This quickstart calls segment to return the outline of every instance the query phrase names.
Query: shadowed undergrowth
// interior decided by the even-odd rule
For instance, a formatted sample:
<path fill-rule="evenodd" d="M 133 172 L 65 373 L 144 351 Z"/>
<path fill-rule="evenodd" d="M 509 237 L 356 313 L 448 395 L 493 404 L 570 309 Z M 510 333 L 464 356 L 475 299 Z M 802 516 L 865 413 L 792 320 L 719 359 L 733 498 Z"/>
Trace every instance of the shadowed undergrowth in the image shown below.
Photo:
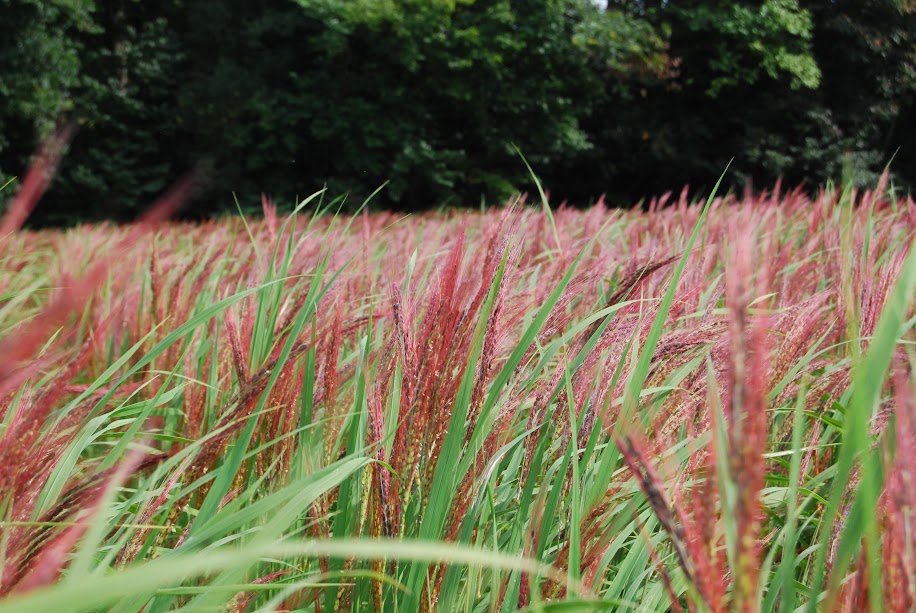
<path fill-rule="evenodd" d="M 88 226 L 62 232 L 16 231 L 41 190 L 15 201 L 0 238 L 0 520 L 0 610 L 269 610 L 501 611 L 519 610 L 905 610 L 916 605 L 913 521 L 916 432 L 913 359 L 916 258 L 910 250 L 916 205 L 876 192 L 826 191 L 814 201 L 796 192 L 710 199 L 706 206 L 656 201 L 649 212 L 525 208 L 398 218 L 388 213 L 335 218 L 318 194 L 285 219 L 266 201 L 264 218 L 190 225 L 160 224 L 186 185 L 132 227 Z"/>

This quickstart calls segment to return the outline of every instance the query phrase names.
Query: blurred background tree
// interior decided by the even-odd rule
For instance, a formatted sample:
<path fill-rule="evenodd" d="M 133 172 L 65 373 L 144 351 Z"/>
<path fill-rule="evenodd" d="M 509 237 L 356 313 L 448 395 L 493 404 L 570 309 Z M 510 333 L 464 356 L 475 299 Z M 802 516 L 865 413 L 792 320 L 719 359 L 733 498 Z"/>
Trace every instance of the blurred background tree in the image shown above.
<path fill-rule="evenodd" d="M 72 92 L 78 85 L 80 74 L 79 46 L 76 39 L 80 33 L 93 29 L 95 25 L 91 18 L 91 3 L 60 0 L 0 0 L 0 174 L 0 185 L 6 183 L 12 173 L 19 172 L 26 157 L 37 144 L 37 139 L 53 130 L 59 117 L 73 110 Z"/>
<path fill-rule="evenodd" d="M 586 205 L 605 192 L 612 204 L 627 206 L 644 197 L 688 184 L 700 191 L 712 183 L 732 157 L 731 185 L 766 187 L 778 178 L 813 188 L 828 178 L 869 184 L 899 148 L 893 167 L 895 184 L 906 190 L 915 184 L 916 12 L 910 0 L 809 1 L 805 0 L 619 0 L 601 3 L 590 0 L 227 0 L 0 0 L 0 183 L 22 172 L 37 144 L 59 122 L 75 118 L 81 126 L 53 188 L 40 207 L 34 223 L 65 223 L 93 219 L 129 220 L 172 181 L 201 160 L 210 160 L 213 174 L 188 214 L 201 216 L 235 209 L 233 192 L 244 209 L 255 207 L 264 191 L 286 204 L 327 184 L 332 194 L 348 192 L 353 206 L 387 180 L 374 206 L 410 210 L 446 205 L 498 204 L 514 191 L 532 188 L 514 145 L 523 151 L 555 198 Z"/>

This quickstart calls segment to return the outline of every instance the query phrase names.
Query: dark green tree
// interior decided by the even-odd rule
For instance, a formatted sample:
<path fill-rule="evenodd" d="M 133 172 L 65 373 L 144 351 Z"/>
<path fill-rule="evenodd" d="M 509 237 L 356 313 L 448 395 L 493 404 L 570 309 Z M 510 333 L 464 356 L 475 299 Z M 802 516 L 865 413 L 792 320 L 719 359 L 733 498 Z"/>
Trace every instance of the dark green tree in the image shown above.
<path fill-rule="evenodd" d="M 450 204 L 498 203 L 513 191 L 533 187 L 514 146 L 520 148 L 556 198 L 586 203 L 605 191 L 617 205 L 687 184 L 707 188 L 732 158 L 731 185 L 805 182 L 812 187 L 829 178 L 870 183 L 898 148 L 894 180 L 904 188 L 916 185 L 916 50 L 916 8 L 911 0 L 703 0 L 612 0 L 603 8 L 589 0 L 225 0 L 0 0 L 0 172 L 6 178 L 22 172 L 40 140 L 58 123 L 74 118 L 80 127 L 57 180 L 33 219 L 39 224 L 103 218 L 130 219 L 169 184 L 203 159 L 213 162 L 209 185 L 187 211 L 196 216 L 234 209 L 233 191 L 245 209 L 256 209 L 264 191 L 286 204 L 327 184 L 331 194 L 348 193 L 353 206 L 386 181 L 390 182 L 374 205 L 410 209 Z"/>
<path fill-rule="evenodd" d="M 206 158 L 212 160 L 214 172 L 201 198 L 210 210 L 234 210 L 233 191 L 245 209 L 259 205 L 259 193 L 266 192 L 287 203 L 298 194 L 312 193 L 318 186 L 298 155 L 313 146 L 305 129 L 309 119 L 310 96 L 318 96 L 319 92 L 305 92 L 301 86 L 302 75 L 321 69 L 312 62 L 306 16 L 293 1 L 276 0 L 254 3 L 241 0 L 201 1 L 186 4 L 181 45 L 187 60 L 177 95 L 180 116 L 191 137 L 183 143 L 182 156 L 192 164 Z"/>
<path fill-rule="evenodd" d="M 812 50 L 813 23 L 810 13 L 793 0 L 687 1 L 678 2 L 625 0 L 611 3 L 609 8 L 642 16 L 667 37 L 668 70 L 658 79 L 645 81 L 631 102 L 622 99 L 609 87 L 603 100 L 602 116 L 592 124 L 604 158 L 615 162 L 610 166 L 606 161 L 604 173 L 614 193 L 632 195 L 648 193 L 640 185 L 654 185 L 653 193 L 679 189 L 685 182 L 698 189 L 710 186 L 731 160 L 735 158 L 728 180 L 738 185 L 762 172 L 760 163 L 750 150 L 769 132 L 751 134 L 774 122 L 795 121 L 795 114 L 786 115 L 783 100 L 796 99 L 819 87 L 821 75 Z M 618 122 L 604 121 L 604 116 L 615 112 L 621 117 Z M 760 179 L 769 183 L 785 168 Z"/>
<path fill-rule="evenodd" d="M 645 105 L 625 108 L 626 124 L 644 126 L 642 144 L 633 133 L 627 135 L 628 150 L 637 152 L 630 184 L 622 186 L 624 192 L 646 193 L 634 186 L 654 184 L 658 190 L 675 189 L 684 182 L 707 187 L 733 157 L 730 182 L 737 187 L 752 180 L 763 187 L 781 177 L 789 184 L 805 183 L 812 189 L 826 180 L 850 178 L 860 184 L 871 184 L 898 147 L 902 148 L 894 167 L 899 184 L 913 185 L 916 166 L 913 162 L 913 133 L 907 129 L 913 113 L 914 15 L 912 7 L 898 0 L 811 2 L 791 0 L 743 0 L 739 2 L 695 2 L 625 1 L 610 4 L 647 17 L 657 28 L 670 32 L 668 52 L 677 73 L 645 88 Z M 598 141 L 619 147 L 618 131 L 598 121 L 594 131 L 611 135 Z M 612 105 L 616 102 L 612 95 L 605 100 Z"/>
<path fill-rule="evenodd" d="M 220 190 L 237 192 L 244 207 L 256 202 L 261 191 L 287 201 L 328 184 L 331 193 L 350 192 L 355 203 L 389 180 L 378 203 L 410 209 L 453 203 L 496 202 L 527 182 L 527 174 L 513 147 L 518 145 L 539 169 L 568 167 L 593 146 L 580 121 L 590 113 L 594 91 L 602 87 L 606 71 L 615 69 L 622 75 L 651 68 L 660 46 L 653 32 L 632 27 L 635 20 L 621 12 L 614 18 L 602 14 L 589 0 L 540 0 L 522 3 L 505 0 L 407 0 L 387 1 L 299 0 L 299 4 L 275 0 L 263 3 L 201 1 L 189 5 L 184 43 L 189 69 L 179 96 L 182 116 L 193 137 L 189 157 L 214 156 Z"/>
<path fill-rule="evenodd" d="M 48 202 L 38 210 L 38 219 L 50 222 L 61 222 L 73 216 L 73 211 L 82 211 L 82 218 L 127 220 L 132 218 L 187 168 L 176 144 L 187 138 L 177 105 L 184 56 L 179 39 L 180 13 L 176 2 L 142 2 L 135 0 L 96 0 L 92 13 L 95 27 L 77 36 L 81 61 L 80 77 L 72 90 L 74 100 L 72 114 L 79 123 L 79 130 L 61 169 L 61 175 L 48 196 Z"/>
<path fill-rule="evenodd" d="M 903 0 L 864 0 L 853 2 L 847 0 L 832 2 L 805 2 L 815 21 L 814 53 L 825 77 L 815 100 L 808 107 L 825 109 L 823 115 L 829 119 L 831 131 L 828 154 L 834 161 L 829 174 L 838 176 L 842 173 L 860 185 L 870 184 L 899 149 L 899 153 L 891 166 L 895 176 L 903 186 L 916 187 L 916 134 L 912 125 L 916 92 L 916 4 Z"/>
<path fill-rule="evenodd" d="M 73 35 L 95 29 L 90 15 L 92 3 L 88 0 L 0 0 L 0 110 L 0 178 L 0 185 L 22 171 L 39 142 L 53 130 L 60 117 L 74 108 L 72 92 L 79 80 L 80 66 L 79 47 Z"/>

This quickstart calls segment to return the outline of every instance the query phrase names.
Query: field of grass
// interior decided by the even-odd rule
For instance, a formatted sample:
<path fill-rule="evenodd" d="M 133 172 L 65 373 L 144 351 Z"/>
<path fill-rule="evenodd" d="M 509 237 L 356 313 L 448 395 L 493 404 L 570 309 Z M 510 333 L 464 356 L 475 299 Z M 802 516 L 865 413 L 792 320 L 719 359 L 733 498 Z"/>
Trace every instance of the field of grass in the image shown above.
<path fill-rule="evenodd" d="M 916 607 L 916 380 L 913 373 L 916 203 L 875 192 L 827 191 L 813 200 L 798 192 L 654 203 L 651 212 L 514 206 L 486 212 L 339 216 L 317 213 L 335 206 L 318 194 L 284 218 L 267 202 L 263 220 L 232 219 L 195 225 L 158 223 L 170 200 L 135 227 L 89 226 L 63 231 L 17 231 L 35 191 L 25 193 L 3 222 L 0 254 L 0 611 L 659 611 L 904 611 Z"/>

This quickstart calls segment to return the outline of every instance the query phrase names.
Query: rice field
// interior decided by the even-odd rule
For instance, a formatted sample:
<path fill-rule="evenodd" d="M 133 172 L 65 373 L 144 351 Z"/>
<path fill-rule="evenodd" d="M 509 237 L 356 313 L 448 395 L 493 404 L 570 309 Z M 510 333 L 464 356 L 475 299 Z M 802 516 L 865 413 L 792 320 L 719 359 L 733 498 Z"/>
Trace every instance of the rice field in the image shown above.
<path fill-rule="evenodd" d="M 870 192 L 827 188 L 816 197 L 779 190 L 692 202 L 686 192 L 651 202 L 648 212 L 511 204 L 483 212 L 334 215 L 338 202 L 318 193 L 286 215 L 265 199 L 263 217 L 185 224 L 163 221 L 184 194 L 179 187 L 135 226 L 87 226 L 50 232 L 19 229 L 44 185 L 33 176 L 1 224 L 0 265 L 0 611 L 795 611 L 906 611 L 916 606 L 916 380 L 913 375 L 916 295 L 915 204 L 880 185 Z"/>

